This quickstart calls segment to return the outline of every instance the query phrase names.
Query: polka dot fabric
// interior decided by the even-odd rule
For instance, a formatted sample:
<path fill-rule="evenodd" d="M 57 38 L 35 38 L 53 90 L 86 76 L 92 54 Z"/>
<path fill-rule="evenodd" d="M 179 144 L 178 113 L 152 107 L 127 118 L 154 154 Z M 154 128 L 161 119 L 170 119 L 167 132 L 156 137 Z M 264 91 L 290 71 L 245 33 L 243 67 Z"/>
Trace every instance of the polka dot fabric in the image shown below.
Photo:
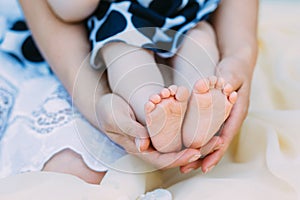
<path fill-rule="evenodd" d="M 106 1 L 105 0 L 100 2 L 100 3 L 94 14 L 88 19 L 87 24 L 89 32 L 89 38 L 92 44 L 91 64 L 96 68 L 101 68 L 101 63 L 96 59 L 99 49 L 109 42 L 115 42 L 120 41 L 132 45 L 153 50 L 155 52 L 162 57 L 172 57 L 176 52 L 182 40 L 183 35 L 190 29 L 196 25 L 199 21 L 207 19 L 208 15 L 216 9 L 220 0 L 128 0 Z"/>

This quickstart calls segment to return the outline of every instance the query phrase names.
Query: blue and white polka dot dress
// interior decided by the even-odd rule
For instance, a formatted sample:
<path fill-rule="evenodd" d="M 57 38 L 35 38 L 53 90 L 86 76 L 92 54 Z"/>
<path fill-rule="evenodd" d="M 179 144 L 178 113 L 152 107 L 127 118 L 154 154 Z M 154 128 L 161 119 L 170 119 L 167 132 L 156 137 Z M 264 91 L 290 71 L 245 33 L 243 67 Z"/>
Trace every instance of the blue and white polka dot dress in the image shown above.
<path fill-rule="evenodd" d="M 199 21 L 207 19 L 208 15 L 216 9 L 220 0 L 124 0 L 108 1 L 102 0 L 94 14 L 88 20 L 87 25 L 90 32 L 89 38 L 92 44 L 91 64 L 96 68 L 100 67 L 96 60 L 97 53 L 101 47 L 110 42 L 119 41 L 132 45 L 153 50 L 162 57 L 170 57 L 175 54 L 182 40 L 183 34 L 196 25 Z"/>

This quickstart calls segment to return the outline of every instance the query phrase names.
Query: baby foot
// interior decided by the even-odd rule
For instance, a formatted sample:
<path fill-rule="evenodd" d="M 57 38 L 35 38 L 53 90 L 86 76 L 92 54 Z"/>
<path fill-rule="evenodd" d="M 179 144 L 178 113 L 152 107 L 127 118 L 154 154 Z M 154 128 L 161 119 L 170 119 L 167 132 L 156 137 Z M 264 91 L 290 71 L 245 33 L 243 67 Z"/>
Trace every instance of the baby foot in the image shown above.
<path fill-rule="evenodd" d="M 224 79 L 213 76 L 208 78 L 197 81 L 193 89 L 189 102 L 183 125 L 183 143 L 186 147 L 199 148 L 205 144 L 215 135 L 229 115 L 233 106 L 237 99 L 237 94 L 229 83 L 225 84 Z"/>
<path fill-rule="evenodd" d="M 161 92 L 162 93 L 151 96 L 149 102 L 146 103 L 145 107 L 146 119 L 146 123 L 153 146 L 160 152 L 172 152 L 181 150 L 182 146 L 181 128 L 183 120 L 187 105 L 187 102 L 189 95 L 188 89 L 184 87 L 180 87 L 173 85 L 168 88 L 164 88 Z"/>

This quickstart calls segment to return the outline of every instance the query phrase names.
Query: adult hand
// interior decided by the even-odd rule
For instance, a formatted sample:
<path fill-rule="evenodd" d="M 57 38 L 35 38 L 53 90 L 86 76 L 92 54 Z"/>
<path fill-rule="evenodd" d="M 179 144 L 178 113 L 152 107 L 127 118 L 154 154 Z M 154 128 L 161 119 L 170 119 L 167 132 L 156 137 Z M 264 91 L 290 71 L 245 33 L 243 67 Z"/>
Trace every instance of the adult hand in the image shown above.
<path fill-rule="evenodd" d="M 238 132 L 243 122 L 246 117 L 248 112 L 250 92 L 251 82 L 253 70 L 253 66 L 249 66 L 245 61 L 237 57 L 232 57 L 225 58 L 218 64 L 217 71 L 217 75 L 223 77 L 226 81 L 232 85 L 234 90 L 238 92 L 238 98 L 228 118 L 225 122 L 223 128 L 222 128 L 218 137 L 217 142 L 212 142 L 217 138 L 213 138 L 207 145 L 201 148 L 208 149 L 205 153 L 209 153 L 209 151 L 213 151 L 209 155 L 197 161 L 188 164 L 181 167 L 181 171 L 184 173 L 200 167 L 205 174 L 212 169 L 221 159 L 225 153 L 234 137 Z"/>
<path fill-rule="evenodd" d="M 137 122 L 133 112 L 129 105 L 123 99 L 117 95 L 109 93 L 100 97 L 96 108 L 98 117 L 99 127 L 108 137 L 116 143 L 124 148 L 128 153 L 133 154 L 139 157 L 159 169 L 163 169 L 176 167 L 188 164 L 200 158 L 200 154 L 199 150 L 195 149 L 186 149 L 179 152 L 169 153 L 165 153 L 163 154 L 155 150 L 150 145 L 150 140 L 146 128 Z"/>

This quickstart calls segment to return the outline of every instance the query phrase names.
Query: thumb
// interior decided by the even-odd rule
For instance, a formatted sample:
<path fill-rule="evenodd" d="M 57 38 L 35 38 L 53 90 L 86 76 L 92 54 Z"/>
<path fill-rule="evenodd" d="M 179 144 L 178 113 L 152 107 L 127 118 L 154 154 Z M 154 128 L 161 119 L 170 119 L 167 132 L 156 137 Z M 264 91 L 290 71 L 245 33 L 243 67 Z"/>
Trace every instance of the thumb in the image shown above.
<path fill-rule="evenodd" d="M 122 131 L 124 135 L 125 134 L 134 138 L 134 142 L 136 146 L 138 151 L 141 152 L 145 151 L 149 148 L 150 144 L 150 140 L 147 129 L 133 118 L 127 118 L 128 120 L 127 122 L 123 123 Z"/>
<path fill-rule="evenodd" d="M 143 125 L 138 122 L 137 121 L 134 113 L 131 108 L 126 101 L 118 96 L 114 95 L 112 99 L 112 104 L 115 109 L 112 109 L 113 112 L 112 112 L 115 123 L 120 132 L 124 135 L 129 137 L 133 139 L 135 144 L 136 144 L 137 150 L 141 152 L 146 150 L 149 148 L 150 142 L 149 135 L 147 130 Z"/>

